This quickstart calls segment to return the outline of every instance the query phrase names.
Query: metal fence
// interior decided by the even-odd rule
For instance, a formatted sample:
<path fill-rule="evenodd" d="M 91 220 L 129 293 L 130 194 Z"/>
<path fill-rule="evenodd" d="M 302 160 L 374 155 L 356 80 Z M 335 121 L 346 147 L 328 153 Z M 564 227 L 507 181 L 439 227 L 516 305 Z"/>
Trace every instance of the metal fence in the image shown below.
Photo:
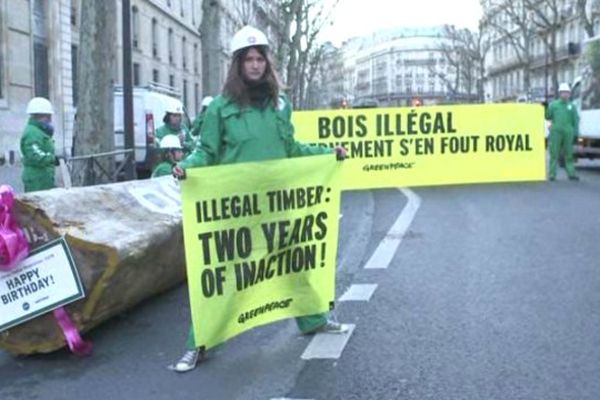
<path fill-rule="evenodd" d="M 76 175 L 83 174 L 84 178 L 84 184 L 87 186 L 102 183 L 110 183 L 117 182 L 123 175 L 127 162 L 135 163 L 133 148 L 102 153 L 72 157 L 60 162 L 60 168 L 64 186 L 68 188 L 72 186 L 72 177 Z M 107 170 L 101 161 L 108 159 L 112 161 L 118 155 L 123 155 L 123 161 L 115 165 L 114 171 Z"/>

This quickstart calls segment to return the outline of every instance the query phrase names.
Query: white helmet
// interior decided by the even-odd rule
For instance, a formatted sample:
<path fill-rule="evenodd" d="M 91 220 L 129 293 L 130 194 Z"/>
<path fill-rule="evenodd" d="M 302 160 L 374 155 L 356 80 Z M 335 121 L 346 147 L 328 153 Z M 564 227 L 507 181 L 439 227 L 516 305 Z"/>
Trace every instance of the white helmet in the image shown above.
<path fill-rule="evenodd" d="M 32 114 L 41 114 L 50 115 L 54 114 L 53 108 L 51 102 L 45 98 L 41 97 L 35 97 L 30 100 L 27 106 L 26 113 L 31 115 Z"/>
<path fill-rule="evenodd" d="M 561 92 L 569 92 L 571 91 L 570 87 L 568 83 L 560 83 L 558 91 Z"/>
<path fill-rule="evenodd" d="M 180 101 L 174 99 L 170 100 L 169 99 L 167 106 L 165 110 L 166 113 L 177 114 L 183 114 L 183 107 Z"/>
<path fill-rule="evenodd" d="M 210 104 L 213 100 L 213 97 L 209 96 L 207 96 L 203 98 L 201 104 L 202 107 L 206 107 L 210 105 Z"/>
<path fill-rule="evenodd" d="M 160 148 L 163 149 L 182 149 L 182 147 L 179 139 L 177 135 L 169 134 L 165 136 L 160 140 Z"/>
<path fill-rule="evenodd" d="M 258 46 L 268 46 L 269 44 L 267 38 L 264 33 L 257 29 L 251 26 L 245 26 L 234 35 L 231 42 L 231 52 L 232 54 L 239 50 L 247 47 Z"/>

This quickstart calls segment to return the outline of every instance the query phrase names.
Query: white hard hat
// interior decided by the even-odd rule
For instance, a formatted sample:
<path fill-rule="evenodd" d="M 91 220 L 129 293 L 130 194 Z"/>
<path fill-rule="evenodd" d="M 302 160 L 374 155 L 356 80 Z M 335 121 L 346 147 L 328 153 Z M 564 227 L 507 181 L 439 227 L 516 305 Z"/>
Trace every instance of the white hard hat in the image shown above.
<path fill-rule="evenodd" d="M 209 96 L 207 96 L 203 98 L 201 104 L 202 107 L 207 107 L 213 101 L 213 97 Z"/>
<path fill-rule="evenodd" d="M 183 108 L 182 103 L 174 99 L 169 101 L 165 110 L 166 113 L 179 114 L 183 114 Z"/>
<path fill-rule="evenodd" d="M 257 29 L 251 26 L 245 26 L 234 35 L 231 42 L 231 52 L 232 54 L 239 50 L 247 47 L 258 46 L 268 46 L 269 44 L 267 38 L 264 33 Z"/>
<path fill-rule="evenodd" d="M 571 89 L 568 83 L 561 83 L 559 86 L 559 92 L 570 92 L 571 90 Z"/>
<path fill-rule="evenodd" d="M 163 149 L 182 149 L 182 147 L 179 139 L 177 135 L 170 134 L 165 136 L 160 140 L 160 148 Z"/>
<path fill-rule="evenodd" d="M 30 100 L 27 106 L 26 113 L 31 115 L 32 114 L 46 114 L 50 115 L 54 114 L 52 105 L 48 99 L 41 97 L 35 97 Z"/>

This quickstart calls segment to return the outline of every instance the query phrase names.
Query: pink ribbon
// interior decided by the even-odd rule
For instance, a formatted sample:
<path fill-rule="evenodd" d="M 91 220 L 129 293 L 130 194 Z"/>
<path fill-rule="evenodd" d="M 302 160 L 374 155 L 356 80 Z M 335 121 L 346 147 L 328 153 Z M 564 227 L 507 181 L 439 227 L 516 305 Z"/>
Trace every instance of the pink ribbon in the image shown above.
<path fill-rule="evenodd" d="M 7 185 L 0 185 L 0 271 L 10 271 L 28 256 L 29 252 L 29 245 L 24 233 L 12 215 L 12 208 L 14 204 L 14 191 L 12 187 Z M 67 313 L 63 306 L 53 311 L 54 316 L 58 324 L 62 330 L 68 346 L 73 353 L 82 356 L 89 355 L 92 350 L 92 344 L 83 340 L 77 328 Z"/>
<path fill-rule="evenodd" d="M 12 209 L 14 202 L 14 192 L 13 188 L 7 185 L 2 185 L 0 188 L 0 271 L 9 271 L 26 258 L 29 252 L 29 245 L 23 231 L 13 217 L 12 213 Z"/>
<path fill-rule="evenodd" d="M 91 342 L 87 342 L 83 340 L 77 328 L 69 316 L 63 306 L 54 310 L 53 313 L 56 320 L 62 330 L 68 346 L 72 353 L 81 356 L 86 356 L 91 354 L 93 346 Z"/>

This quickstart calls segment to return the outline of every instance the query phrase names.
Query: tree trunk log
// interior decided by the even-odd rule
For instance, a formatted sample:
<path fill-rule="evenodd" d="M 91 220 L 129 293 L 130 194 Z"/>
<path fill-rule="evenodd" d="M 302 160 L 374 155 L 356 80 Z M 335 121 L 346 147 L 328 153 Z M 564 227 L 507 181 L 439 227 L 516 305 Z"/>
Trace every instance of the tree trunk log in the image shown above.
<path fill-rule="evenodd" d="M 86 293 L 85 298 L 66 306 L 66 310 L 82 332 L 87 331 L 113 316 L 131 308 L 143 300 L 162 292 L 182 282 L 185 278 L 185 262 L 178 189 L 171 177 L 157 179 L 69 189 L 55 189 L 21 195 L 16 202 L 15 213 L 33 248 L 59 236 L 64 235 L 70 247 Z M 25 323 L 0 333 L 0 347 L 17 354 L 46 353 L 65 347 L 63 336 L 51 312 Z"/>

